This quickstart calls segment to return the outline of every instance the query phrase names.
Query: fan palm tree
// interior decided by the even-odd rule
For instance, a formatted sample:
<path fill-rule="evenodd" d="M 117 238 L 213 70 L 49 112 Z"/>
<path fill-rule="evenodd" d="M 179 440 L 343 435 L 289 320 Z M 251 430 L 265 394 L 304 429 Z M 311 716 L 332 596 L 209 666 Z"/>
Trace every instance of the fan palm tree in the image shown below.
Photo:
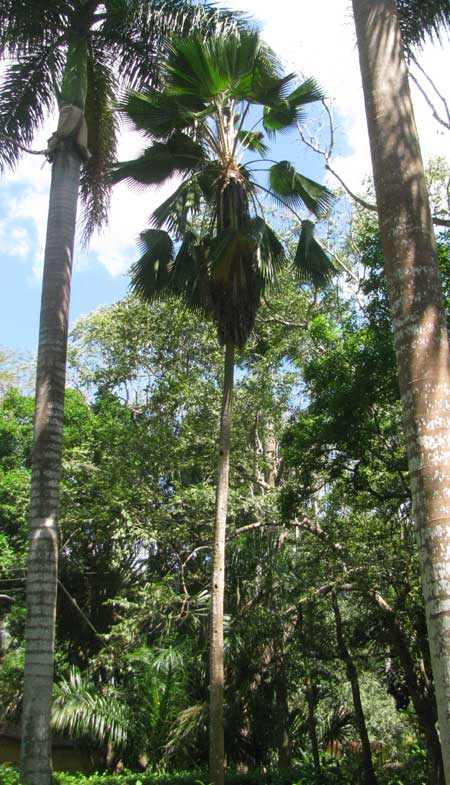
<path fill-rule="evenodd" d="M 450 463 L 449 450 L 450 351 L 441 284 L 440 270 L 419 143 L 414 118 L 396 0 L 352 0 L 366 109 L 386 279 L 391 310 L 414 514 L 419 552 L 445 778 L 450 784 L 450 637 L 449 633 L 450 535 Z M 450 23 L 449 3 L 439 0 L 419 3 L 402 1 L 402 8 L 420 8 L 428 14 L 428 32 L 432 34 L 441 22 Z M 435 783 L 443 783 L 442 762 L 436 728 L 431 726 L 427 741 Z"/>
<path fill-rule="evenodd" d="M 22 743 L 22 782 L 45 785 L 50 781 L 50 721 L 57 573 L 57 530 L 69 299 L 76 216 L 81 172 L 81 198 L 85 209 L 84 232 L 86 238 L 106 220 L 109 188 L 105 172 L 115 156 L 116 123 L 110 106 L 118 82 L 138 87 L 155 79 L 163 41 L 173 32 L 183 33 L 189 26 L 214 24 L 216 15 L 185 0 L 120 0 L 3 0 L 0 9 L 0 56 L 9 60 L 0 89 L 0 169 L 15 165 L 24 148 L 29 146 L 47 111 L 57 104 L 59 108 L 58 127 L 49 141 L 47 155 L 52 164 L 52 173 L 44 264 L 37 371 L 27 595 L 26 659 Z"/>
<path fill-rule="evenodd" d="M 274 53 L 262 44 L 256 32 L 236 31 L 204 39 L 199 35 L 173 41 L 163 71 L 163 88 L 130 93 L 120 108 L 135 127 L 153 139 L 140 158 L 117 165 L 112 180 L 128 180 L 135 184 L 156 185 L 177 174 L 183 179 L 172 195 L 154 211 L 150 228 L 141 234 L 143 255 L 131 270 L 132 288 L 146 300 L 173 294 L 184 299 L 189 306 L 199 308 L 213 316 L 221 343 L 225 348 L 223 397 L 220 425 L 211 601 L 210 648 L 210 775 L 215 785 L 223 783 L 223 623 L 225 542 L 230 456 L 230 442 L 235 349 L 243 347 L 252 329 L 264 286 L 275 281 L 278 270 L 287 260 L 282 243 L 262 216 L 258 193 L 267 193 L 290 211 L 304 205 L 317 216 L 326 210 L 332 196 L 325 187 L 298 173 L 289 161 L 268 162 L 268 183 L 264 186 L 257 178 L 267 150 L 264 137 L 289 129 L 302 119 L 305 106 L 322 98 L 322 93 L 312 78 L 295 87 L 294 74 L 283 75 Z M 305 220 L 293 264 L 301 277 L 319 285 L 329 279 L 333 267 L 313 235 L 313 223 Z"/>

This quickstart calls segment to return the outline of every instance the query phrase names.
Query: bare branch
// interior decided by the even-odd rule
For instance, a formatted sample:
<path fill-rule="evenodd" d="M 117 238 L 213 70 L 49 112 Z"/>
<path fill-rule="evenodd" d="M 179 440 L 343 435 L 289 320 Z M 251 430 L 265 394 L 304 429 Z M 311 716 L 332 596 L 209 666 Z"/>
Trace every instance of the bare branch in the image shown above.
<path fill-rule="evenodd" d="M 307 138 L 300 124 L 297 122 L 297 128 L 301 139 L 304 144 L 319 155 L 325 159 L 325 167 L 337 180 L 349 197 L 361 207 L 373 212 L 377 212 L 377 206 L 354 193 L 335 169 L 331 166 L 330 161 L 334 145 L 334 126 L 331 111 L 325 101 L 321 101 L 327 113 L 330 127 L 330 144 L 328 149 L 321 148 L 318 142 L 311 137 Z M 415 60 L 416 64 L 433 87 L 436 93 L 443 102 L 445 106 L 448 119 L 448 123 L 437 116 L 436 117 L 444 126 L 450 130 L 450 110 L 445 99 L 439 92 L 430 78 Z M 446 219 L 438 216 L 432 216 L 433 225 L 450 228 L 450 219 Z M 432 104 L 419 85 L 419 89 L 422 91 L 433 111 L 436 111 Z M 417 83 L 412 74 L 411 78 Z"/>
<path fill-rule="evenodd" d="M 450 111 L 448 103 L 445 97 L 440 92 L 434 82 L 424 69 L 419 63 L 415 57 L 412 57 L 412 61 L 428 82 L 444 107 L 447 120 L 443 120 L 436 108 L 434 104 L 420 84 L 415 76 L 410 71 L 409 73 L 410 77 L 420 91 L 432 111 L 434 118 L 442 125 L 450 131 Z"/>

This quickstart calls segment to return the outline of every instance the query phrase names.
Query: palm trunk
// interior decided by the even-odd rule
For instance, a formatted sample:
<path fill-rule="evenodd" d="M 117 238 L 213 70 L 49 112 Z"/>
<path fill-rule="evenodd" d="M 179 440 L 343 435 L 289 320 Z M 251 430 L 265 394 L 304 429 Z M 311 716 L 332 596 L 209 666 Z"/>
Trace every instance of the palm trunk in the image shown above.
<path fill-rule="evenodd" d="M 224 725 L 223 716 L 224 682 L 223 626 L 224 606 L 225 570 L 225 544 L 230 458 L 230 444 L 232 417 L 232 399 L 234 375 L 234 344 L 228 341 L 225 348 L 223 399 L 220 424 L 218 470 L 216 494 L 216 506 L 214 535 L 213 568 L 211 595 L 210 628 L 210 696 L 209 719 L 209 774 L 213 785 L 224 785 Z"/>
<path fill-rule="evenodd" d="M 310 678 L 308 676 L 305 683 L 305 690 L 307 705 L 307 721 L 308 733 L 310 740 L 313 760 L 314 770 L 317 775 L 319 775 L 321 770 L 319 748 L 317 734 L 317 726 L 315 712 L 317 702 L 315 692 L 315 686 Z"/>
<path fill-rule="evenodd" d="M 433 673 L 446 781 L 450 785 L 450 546 L 450 452 L 450 379 L 449 346 L 436 248 L 399 27 L 395 0 L 353 0 L 353 4 L 368 124 L 386 276 L 392 317 L 415 519 Z"/>
<path fill-rule="evenodd" d="M 51 737 L 50 722 L 52 695 L 58 563 L 58 512 L 64 406 L 65 377 L 71 273 L 80 171 L 80 160 L 72 150 L 70 141 L 61 144 L 55 155 L 52 171 L 42 290 L 39 343 L 38 351 L 30 514 L 29 550 L 26 595 L 27 599 L 27 617 L 25 635 L 25 660 L 21 762 L 21 781 L 29 785 L 49 785 L 51 777 Z"/>
<path fill-rule="evenodd" d="M 359 685 L 358 673 L 352 657 L 345 641 L 342 628 L 342 621 L 337 598 L 333 594 L 332 602 L 335 619 L 336 633 L 339 654 L 345 666 L 347 677 L 351 686 L 355 716 L 361 743 L 363 771 L 363 782 L 367 785 L 377 785 L 377 780 L 374 771 L 370 744 L 361 697 Z"/>
<path fill-rule="evenodd" d="M 277 729 L 278 766 L 280 771 L 289 771 L 291 768 L 291 752 L 289 732 L 288 682 L 286 667 L 286 657 L 284 641 L 281 641 L 276 660 L 275 690 Z"/>

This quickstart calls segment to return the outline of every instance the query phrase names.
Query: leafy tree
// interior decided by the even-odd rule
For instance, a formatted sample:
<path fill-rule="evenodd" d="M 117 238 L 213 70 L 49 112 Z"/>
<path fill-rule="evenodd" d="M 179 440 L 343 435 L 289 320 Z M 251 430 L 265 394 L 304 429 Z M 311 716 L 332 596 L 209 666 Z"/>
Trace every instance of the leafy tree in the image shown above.
<path fill-rule="evenodd" d="M 440 732 L 446 781 L 450 781 L 450 720 L 448 710 L 450 699 L 450 641 L 448 637 L 446 587 L 450 579 L 450 559 L 444 544 L 448 541 L 448 504 L 450 469 L 447 451 L 441 447 L 447 440 L 447 423 L 443 418 L 450 392 L 450 364 L 448 336 L 442 294 L 438 259 L 419 145 L 416 132 L 395 0 L 380 0 L 374 4 L 365 0 L 354 0 L 353 5 L 366 107 L 386 277 L 390 303 L 407 445 L 413 509 L 416 523 L 432 663 L 437 697 Z M 430 17 L 438 24 L 438 15 Z M 425 3 L 427 10 L 434 5 Z"/>
<path fill-rule="evenodd" d="M 47 156 L 52 164 L 52 170 L 43 281 L 37 371 L 37 391 L 30 518 L 29 575 L 22 767 L 22 780 L 38 785 L 50 782 L 50 734 L 49 730 L 54 638 L 54 621 L 57 579 L 57 523 L 70 285 L 77 205 L 82 163 L 81 192 L 85 209 L 85 238 L 106 221 L 109 186 L 105 174 L 115 155 L 116 125 L 111 106 L 120 79 L 121 85 L 143 86 L 156 78 L 162 46 L 169 35 L 202 23 L 204 29 L 214 16 L 184 0 L 158 5 L 151 2 L 83 0 L 29 2 L 4 0 L 0 14 L 0 57 L 12 57 L 14 62 L 5 69 L 0 97 L 0 168 L 14 166 L 23 148 L 30 144 L 47 111 L 57 102 L 59 113 L 58 127 L 48 143 Z"/>
<path fill-rule="evenodd" d="M 280 240 L 259 213 L 258 190 L 264 190 L 285 206 L 305 206 L 319 216 L 330 203 L 331 193 L 324 187 L 298 173 L 287 160 L 269 167 L 269 190 L 260 184 L 252 173 L 251 162 L 242 162 L 246 149 L 263 157 L 267 151 L 263 134 L 285 130 L 301 119 L 304 106 L 323 97 L 311 78 L 292 90 L 294 75 L 283 76 L 274 54 L 263 46 L 256 32 L 231 33 L 212 36 L 207 41 L 199 36 L 172 42 L 164 69 L 164 89 L 130 94 L 123 109 L 136 128 L 157 139 L 138 159 L 117 165 L 114 180 L 128 179 L 146 185 L 160 183 L 177 173 L 185 177 L 174 193 L 152 213 L 153 228 L 140 235 L 144 254 L 132 270 L 132 288 L 147 300 L 175 293 L 190 305 L 211 314 L 217 327 L 220 343 L 225 346 L 224 382 L 219 445 L 211 605 L 210 648 L 210 775 L 216 785 L 223 783 L 223 622 L 225 543 L 230 457 L 230 446 L 235 347 L 243 347 L 251 331 L 264 287 L 275 280 L 278 270 L 288 260 Z M 313 236 L 313 223 L 304 221 L 294 263 L 305 279 L 325 283 L 334 269 Z M 262 132 L 246 128 L 252 107 L 263 107 Z M 196 216 L 203 216 L 199 230 L 192 219 Z M 180 243 L 177 252 L 173 241 Z"/>

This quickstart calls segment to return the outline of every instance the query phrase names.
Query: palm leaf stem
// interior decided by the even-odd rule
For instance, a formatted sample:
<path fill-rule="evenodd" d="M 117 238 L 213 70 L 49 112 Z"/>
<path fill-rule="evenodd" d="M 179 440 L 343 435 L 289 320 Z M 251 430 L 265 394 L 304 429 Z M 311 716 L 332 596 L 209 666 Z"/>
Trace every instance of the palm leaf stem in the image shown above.
<path fill-rule="evenodd" d="M 260 211 L 263 215 L 265 215 L 263 206 L 257 195 L 253 192 L 249 192 L 251 193 L 249 195 L 252 201 L 253 206 L 255 209 L 256 214 L 258 212 L 255 207 L 258 207 Z"/>
<path fill-rule="evenodd" d="M 248 113 L 250 108 L 250 104 L 247 105 L 242 113 L 241 117 L 240 122 L 236 131 L 234 144 L 232 152 L 233 157 L 236 153 L 236 150 L 239 139 L 239 135 L 243 128 L 243 125 Z M 251 132 L 248 132 L 249 136 Z"/>
<path fill-rule="evenodd" d="M 302 220 L 298 213 L 279 196 L 274 194 L 272 191 L 257 183 L 253 181 L 250 181 L 250 184 L 262 190 L 273 198 L 276 196 L 276 200 L 283 204 L 301 223 Z M 265 171 L 264 169 L 260 171 Z"/>
<path fill-rule="evenodd" d="M 216 141 L 213 133 L 209 127 L 207 122 L 203 121 L 201 124 L 203 130 L 205 134 L 205 137 L 209 144 L 209 146 L 213 153 L 215 153 L 218 157 L 222 157 L 222 151 L 220 147 Z"/>
<path fill-rule="evenodd" d="M 220 104 L 216 104 L 217 108 L 216 117 L 216 126 L 222 149 L 222 157 L 224 152 L 227 148 L 226 137 L 223 121 L 223 106 Z"/>
<path fill-rule="evenodd" d="M 246 166 L 250 166 L 254 163 L 261 163 L 261 158 L 257 159 L 253 159 L 252 161 L 246 162 Z M 279 162 L 272 159 L 265 158 L 264 161 L 265 162 L 269 163 L 278 164 Z M 267 171 L 265 170 L 252 170 L 255 171 Z"/>

